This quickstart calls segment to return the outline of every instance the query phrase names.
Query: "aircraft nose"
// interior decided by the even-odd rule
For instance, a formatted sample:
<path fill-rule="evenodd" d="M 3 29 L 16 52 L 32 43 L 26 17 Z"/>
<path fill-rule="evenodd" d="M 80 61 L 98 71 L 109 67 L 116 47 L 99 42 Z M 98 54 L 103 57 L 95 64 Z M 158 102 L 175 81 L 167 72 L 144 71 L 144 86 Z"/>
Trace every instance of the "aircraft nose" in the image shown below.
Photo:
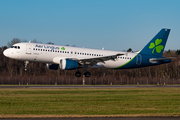
<path fill-rule="evenodd" d="M 9 52 L 6 48 L 6 51 L 5 49 L 3 53 L 4 55 L 4 56 L 8 57 L 9 56 Z"/>

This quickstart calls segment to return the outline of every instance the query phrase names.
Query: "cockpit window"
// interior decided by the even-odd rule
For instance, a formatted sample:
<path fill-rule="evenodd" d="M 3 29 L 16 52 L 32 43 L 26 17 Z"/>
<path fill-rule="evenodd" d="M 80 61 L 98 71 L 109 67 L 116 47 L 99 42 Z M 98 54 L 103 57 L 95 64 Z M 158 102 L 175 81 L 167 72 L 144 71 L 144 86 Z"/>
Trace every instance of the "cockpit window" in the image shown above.
<path fill-rule="evenodd" d="M 13 46 L 10 48 L 20 49 L 20 46 Z"/>

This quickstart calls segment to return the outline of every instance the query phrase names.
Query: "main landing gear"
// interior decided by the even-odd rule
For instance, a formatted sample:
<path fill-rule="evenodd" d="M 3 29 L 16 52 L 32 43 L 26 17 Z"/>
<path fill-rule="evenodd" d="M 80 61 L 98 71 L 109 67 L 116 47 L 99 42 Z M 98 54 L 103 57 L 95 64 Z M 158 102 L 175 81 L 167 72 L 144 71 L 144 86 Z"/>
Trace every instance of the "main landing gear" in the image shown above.
<path fill-rule="evenodd" d="M 87 71 L 84 73 L 85 77 L 90 77 L 91 75 L 91 73 Z"/>
<path fill-rule="evenodd" d="M 91 75 L 91 73 L 87 71 L 84 73 L 85 77 L 90 77 Z M 75 74 L 76 77 L 81 77 L 81 72 L 77 71 Z"/>
<path fill-rule="evenodd" d="M 86 72 L 84 74 L 85 77 L 90 77 L 91 75 L 91 74 L 88 70 L 88 66 L 86 64 L 85 69 L 86 67 Z M 79 72 L 78 68 L 75 74 L 76 77 L 81 77 L 81 72 Z"/>
<path fill-rule="evenodd" d="M 29 63 L 29 61 L 24 61 L 25 66 L 24 71 L 27 71 L 27 66 Z"/>
<path fill-rule="evenodd" d="M 81 72 L 77 71 L 75 74 L 76 77 L 81 77 Z"/>

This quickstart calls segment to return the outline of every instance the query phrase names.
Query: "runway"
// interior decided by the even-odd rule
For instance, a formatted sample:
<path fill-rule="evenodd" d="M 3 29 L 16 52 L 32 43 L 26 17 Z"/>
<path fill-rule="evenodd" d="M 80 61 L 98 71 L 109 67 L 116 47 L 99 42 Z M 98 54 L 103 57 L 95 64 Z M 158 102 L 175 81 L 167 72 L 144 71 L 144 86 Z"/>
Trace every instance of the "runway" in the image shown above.
<path fill-rule="evenodd" d="M 79 89 L 84 88 L 82 89 L 87 88 L 180 88 L 180 85 L 118 85 L 120 86 L 114 85 L 109 86 L 101 85 L 97 85 L 99 86 L 93 85 L 89 86 L 83 85 L 85 86 L 81 85 L 77 86 L 73 85 L 66 86 L 62 85 L 41 85 L 43 86 L 39 85 L 38 86 L 24 85 L 11 85 L 13 86 L 5 85 L 0 85 L 0 89 L 6 89 L 4 88 L 15 89 L 27 88 L 30 89 L 39 89 L 37 88 L 46 89 L 71 89 L 71 88 L 75 89 L 75 88 Z"/>

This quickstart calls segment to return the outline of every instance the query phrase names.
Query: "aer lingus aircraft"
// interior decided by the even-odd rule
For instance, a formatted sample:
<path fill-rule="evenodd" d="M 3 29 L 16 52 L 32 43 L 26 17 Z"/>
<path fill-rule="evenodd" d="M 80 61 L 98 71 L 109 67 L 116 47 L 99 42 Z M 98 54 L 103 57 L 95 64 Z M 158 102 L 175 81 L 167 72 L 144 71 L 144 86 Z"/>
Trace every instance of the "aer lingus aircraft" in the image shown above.
<path fill-rule="evenodd" d="M 62 70 L 68 70 L 77 69 L 76 73 L 75 74 L 76 77 L 80 77 L 81 73 L 79 72 L 79 68 L 86 68 L 86 72 L 84 73 L 85 77 L 90 77 L 91 75 L 89 71 L 88 72 L 88 67 L 103 67 L 113 69 L 124 69 L 135 68 L 158 65 L 171 62 L 171 59 L 169 58 L 162 57 L 162 56 L 166 43 L 170 30 L 171 29 L 162 29 L 143 49 L 137 52 L 124 52 L 116 51 L 93 49 L 74 47 L 45 44 L 33 43 L 19 43 L 15 44 L 10 48 L 6 49 L 3 53 L 5 56 L 13 59 L 25 61 L 25 71 L 29 61 L 46 63 L 47 64 L 47 68 L 51 70 L 58 70 L 59 67 Z"/>

